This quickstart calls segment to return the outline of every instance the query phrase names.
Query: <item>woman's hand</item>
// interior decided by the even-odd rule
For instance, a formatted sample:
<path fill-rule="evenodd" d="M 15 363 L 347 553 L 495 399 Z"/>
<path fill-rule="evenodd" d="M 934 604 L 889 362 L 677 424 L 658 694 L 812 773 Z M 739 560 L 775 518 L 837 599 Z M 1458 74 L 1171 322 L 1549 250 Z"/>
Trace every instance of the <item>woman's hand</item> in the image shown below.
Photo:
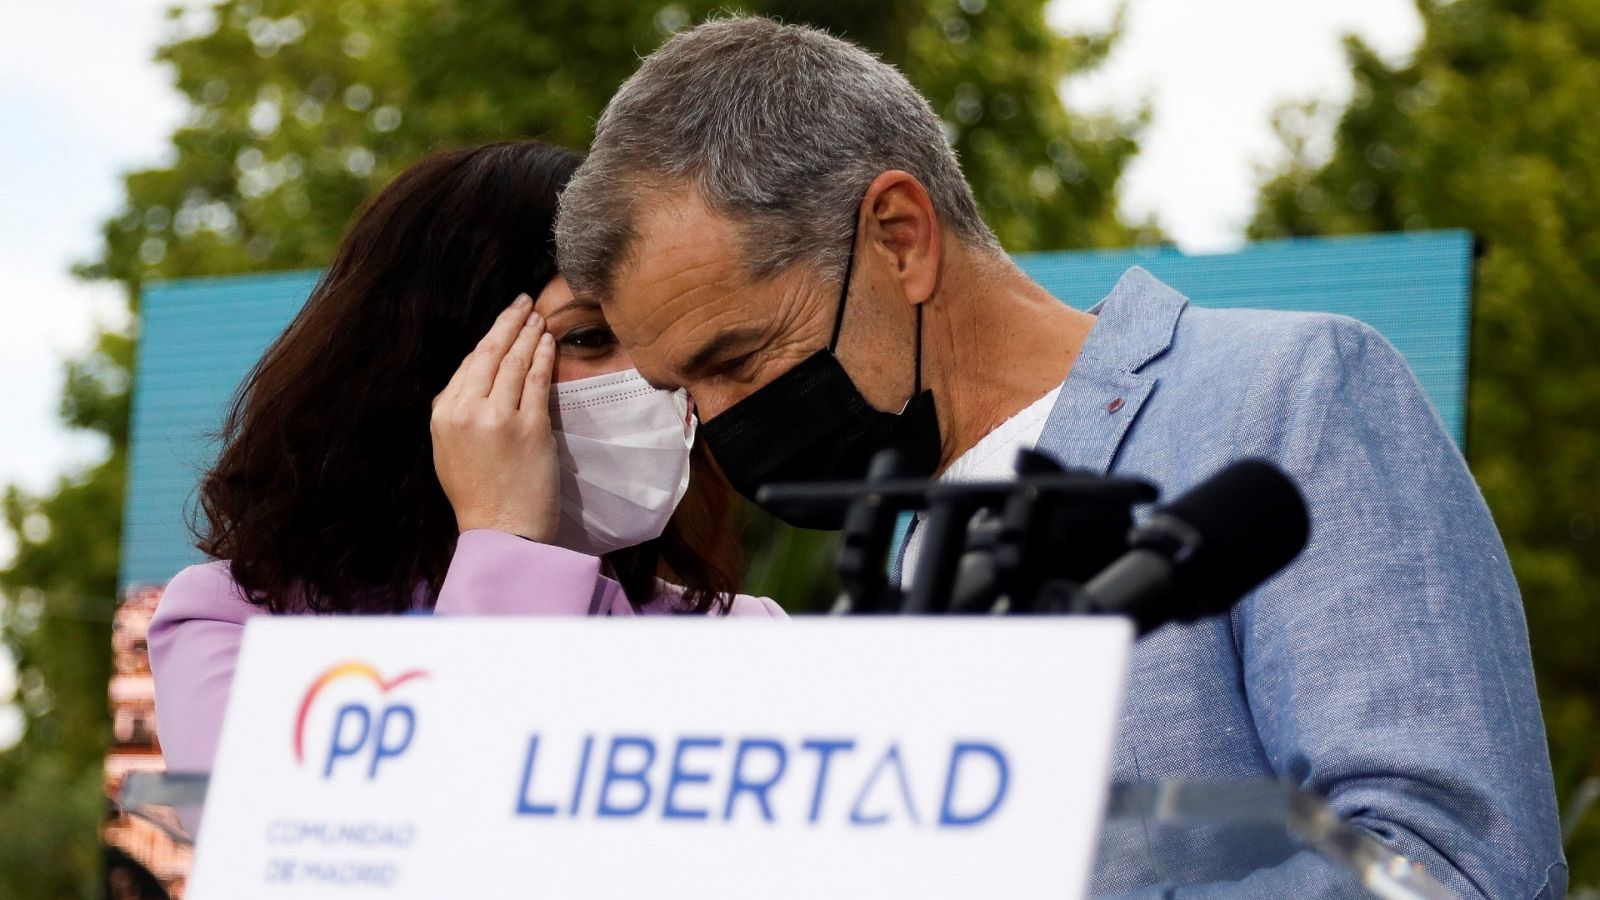
<path fill-rule="evenodd" d="M 556 351 L 554 341 L 528 295 L 522 295 L 498 317 L 488 334 L 466 358 L 444 390 L 433 401 L 431 425 L 434 464 L 440 482 L 452 506 L 460 530 L 491 529 L 511 532 L 539 542 L 550 542 L 557 530 L 560 504 L 557 452 L 549 418 L 548 401 Z"/>

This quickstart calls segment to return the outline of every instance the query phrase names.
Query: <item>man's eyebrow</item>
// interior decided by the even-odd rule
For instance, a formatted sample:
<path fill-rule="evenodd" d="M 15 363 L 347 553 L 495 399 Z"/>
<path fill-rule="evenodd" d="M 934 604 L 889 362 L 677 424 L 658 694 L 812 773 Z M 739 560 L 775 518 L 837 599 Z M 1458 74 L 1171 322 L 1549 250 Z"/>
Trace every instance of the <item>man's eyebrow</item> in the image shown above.
<path fill-rule="evenodd" d="M 691 378 L 706 369 L 732 350 L 751 343 L 763 337 L 762 329 L 750 326 L 729 329 L 718 334 L 696 350 L 683 362 L 678 366 L 678 370 L 685 378 Z"/>

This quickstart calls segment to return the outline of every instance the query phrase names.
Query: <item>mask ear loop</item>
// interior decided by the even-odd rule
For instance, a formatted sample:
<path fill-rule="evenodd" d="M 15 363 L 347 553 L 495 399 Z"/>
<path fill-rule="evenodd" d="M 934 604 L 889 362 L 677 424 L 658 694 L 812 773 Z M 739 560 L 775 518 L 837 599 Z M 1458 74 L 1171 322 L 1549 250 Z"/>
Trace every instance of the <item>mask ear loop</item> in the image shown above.
<path fill-rule="evenodd" d="M 916 316 L 915 363 L 914 388 L 913 398 L 919 395 L 923 392 L 921 376 L 923 349 L 923 315 L 924 303 L 918 303 L 916 307 Z"/>
<path fill-rule="evenodd" d="M 836 316 L 828 349 L 831 353 L 836 351 L 842 328 L 842 323 L 852 276 L 855 257 L 855 247 L 859 234 L 860 214 L 858 208 L 857 216 L 853 221 L 848 255 L 836 311 Z"/>
<path fill-rule="evenodd" d="M 851 281 L 856 252 L 856 245 L 859 235 L 860 216 L 858 209 L 858 214 L 852 225 L 850 247 L 843 279 L 829 346 L 829 353 L 836 352 Z M 913 397 L 922 394 L 922 383 L 921 376 L 923 353 L 923 304 L 919 303 L 916 308 L 916 333 L 914 347 L 914 357 L 915 361 Z"/>

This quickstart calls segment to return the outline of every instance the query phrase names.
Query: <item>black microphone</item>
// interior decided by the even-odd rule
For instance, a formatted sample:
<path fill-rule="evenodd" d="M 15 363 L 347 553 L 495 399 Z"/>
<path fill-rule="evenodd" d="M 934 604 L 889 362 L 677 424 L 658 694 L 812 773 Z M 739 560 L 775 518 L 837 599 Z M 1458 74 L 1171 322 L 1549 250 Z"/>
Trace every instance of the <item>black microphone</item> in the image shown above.
<path fill-rule="evenodd" d="M 1129 532 L 1129 551 L 1083 585 L 1072 602 L 1077 611 L 1128 615 L 1141 636 L 1170 621 L 1189 622 L 1228 610 L 1241 597 L 1291 562 L 1307 543 L 1310 527 L 1304 500 L 1293 482 L 1277 466 L 1254 458 L 1232 464 L 1152 515 Z"/>

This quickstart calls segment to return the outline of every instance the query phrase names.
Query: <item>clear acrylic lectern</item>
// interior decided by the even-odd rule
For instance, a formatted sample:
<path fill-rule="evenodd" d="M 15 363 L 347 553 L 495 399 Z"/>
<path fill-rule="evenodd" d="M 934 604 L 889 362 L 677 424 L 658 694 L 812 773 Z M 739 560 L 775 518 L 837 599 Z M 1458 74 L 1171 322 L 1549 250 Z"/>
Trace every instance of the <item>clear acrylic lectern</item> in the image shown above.
<path fill-rule="evenodd" d="M 1447 900 L 1455 895 L 1369 832 L 1340 821 L 1321 797 L 1273 780 L 1215 782 L 1160 781 L 1114 784 L 1110 790 L 1093 896 L 1125 898 L 1204 897 L 1276 900 L 1301 897 L 1397 900 Z M 126 811 L 156 824 L 179 842 L 190 843 L 205 801 L 206 776 L 135 773 L 126 776 L 117 802 Z M 1003 874 L 997 874 L 997 889 L 1003 889 Z"/>

